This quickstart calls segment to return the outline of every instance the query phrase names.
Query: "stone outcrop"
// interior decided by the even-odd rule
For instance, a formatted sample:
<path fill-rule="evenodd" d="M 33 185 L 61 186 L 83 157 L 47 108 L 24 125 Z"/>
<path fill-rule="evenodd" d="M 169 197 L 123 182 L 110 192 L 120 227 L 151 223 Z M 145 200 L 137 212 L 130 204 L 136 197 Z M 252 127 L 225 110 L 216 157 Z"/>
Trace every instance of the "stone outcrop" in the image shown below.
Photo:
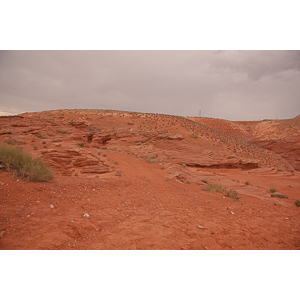
<path fill-rule="evenodd" d="M 71 170 L 75 168 L 79 169 L 81 173 L 95 173 L 99 174 L 113 171 L 109 166 L 105 165 L 100 159 L 90 154 L 86 151 L 82 150 L 78 151 L 74 150 L 62 149 L 60 150 L 56 150 L 42 151 L 42 155 L 44 160 L 50 164 L 54 169 L 65 174 L 70 174 Z"/>

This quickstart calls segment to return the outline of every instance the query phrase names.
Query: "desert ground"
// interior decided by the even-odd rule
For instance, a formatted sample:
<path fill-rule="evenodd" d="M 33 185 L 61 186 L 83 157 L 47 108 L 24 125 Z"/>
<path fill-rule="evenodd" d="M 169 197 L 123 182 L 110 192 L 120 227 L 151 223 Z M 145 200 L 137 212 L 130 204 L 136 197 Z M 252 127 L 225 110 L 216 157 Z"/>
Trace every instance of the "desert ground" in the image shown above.
<path fill-rule="evenodd" d="M 285 120 L 268 120 L 248 122 L 231 122 L 226 120 L 104 110 L 56 110 L 0 117 L 0 143 L 19 148 L 37 158 L 42 158 L 55 172 L 54 180 L 46 182 L 31 182 L 18 177 L 0 166 L 0 249 L 108 249 L 183 250 L 300 249 L 300 208 L 295 203 L 300 197 L 300 118 Z M 228 192 L 216 192 L 210 188 L 220 184 Z M 278 194 L 271 192 L 272 187 Z"/>

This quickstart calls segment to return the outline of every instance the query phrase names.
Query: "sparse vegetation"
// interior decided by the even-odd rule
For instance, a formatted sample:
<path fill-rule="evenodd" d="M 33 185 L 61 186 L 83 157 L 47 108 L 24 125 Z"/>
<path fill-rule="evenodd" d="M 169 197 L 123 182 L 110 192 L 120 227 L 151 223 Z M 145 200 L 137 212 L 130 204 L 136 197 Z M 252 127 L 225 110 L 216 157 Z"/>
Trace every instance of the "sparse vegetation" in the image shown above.
<path fill-rule="evenodd" d="M 193 133 L 194 134 L 189 135 L 193 138 L 196 139 L 198 138 L 198 135 Z"/>
<path fill-rule="evenodd" d="M 217 184 L 208 184 L 207 187 L 202 189 L 204 191 L 208 191 L 221 193 L 225 195 L 226 197 L 230 197 L 234 199 L 235 201 L 239 200 L 238 193 L 234 190 L 230 189 L 229 191 L 221 185 Z"/>
<path fill-rule="evenodd" d="M 288 197 L 284 195 L 283 194 L 278 192 L 273 192 L 275 193 L 271 194 L 271 197 L 285 198 L 288 199 Z"/>
<path fill-rule="evenodd" d="M 235 201 L 239 200 L 238 193 L 234 190 L 230 189 L 225 195 L 228 197 L 230 197 L 234 199 L 234 201 Z"/>
<path fill-rule="evenodd" d="M 3 145 L 0 144 L 0 163 L 4 165 L 6 171 L 10 171 L 14 172 L 14 174 L 23 179 L 30 181 L 40 182 L 49 181 L 54 178 L 54 173 L 52 169 L 46 166 L 45 162 L 41 159 L 36 159 L 32 157 L 29 153 L 24 153 L 20 148 Z"/>
<path fill-rule="evenodd" d="M 298 200 L 297 200 L 293 203 L 298 207 L 300 207 L 300 201 Z"/>
<path fill-rule="evenodd" d="M 9 138 L 9 139 L 5 141 L 7 144 L 12 145 L 16 145 L 14 144 L 21 145 L 27 144 L 25 142 L 14 139 Z"/>
<path fill-rule="evenodd" d="M 139 157 L 142 158 L 148 163 L 152 163 L 155 161 L 151 160 L 151 156 L 150 159 L 148 156 L 144 155 Z"/>
<path fill-rule="evenodd" d="M 121 171 L 120 170 L 116 170 L 115 175 L 116 176 L 121 176 Z"/>
<path fill-rule="evenodd" d="M 246 185 L 250 185 L 249 181 L 246 181 L 245 183 Z"/>
<path fill-rule="evenodd" d="M 270 192 L 273 193 L 277 191 L 277 189 L 275 188 L 270 188 Z"/>
<path fill-rule="evenodd" d="M 208 184 L 207 187 L 202 189 L 204 191 L 218 192 L 221 193 L 225 194 L 227 191 L 222 185 L 216 184 Z"/>
<path fill-rule="evenodd" d="M 79 142 L 75 144 L 79 146 L 81 147 L 84 147 L 84 143 L 83 142 Z"/>

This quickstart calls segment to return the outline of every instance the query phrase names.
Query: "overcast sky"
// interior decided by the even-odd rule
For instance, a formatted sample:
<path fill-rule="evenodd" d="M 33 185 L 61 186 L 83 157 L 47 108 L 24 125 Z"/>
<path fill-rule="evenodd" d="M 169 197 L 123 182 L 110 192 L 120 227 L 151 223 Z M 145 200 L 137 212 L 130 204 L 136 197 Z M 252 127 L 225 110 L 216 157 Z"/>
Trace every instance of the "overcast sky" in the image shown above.
<path fill-rule="evenodd" d="M 22 112 L 80 108 L 93 109 L 108 109 L 169 114 L 185 116 L 198 116 L 201 109 L 201 116 L 234 120 L 257 120 L 271 118 L 293 118 L 300 113 L 300 51 L 0 51 L 0 115 L 21 113 Z"/>

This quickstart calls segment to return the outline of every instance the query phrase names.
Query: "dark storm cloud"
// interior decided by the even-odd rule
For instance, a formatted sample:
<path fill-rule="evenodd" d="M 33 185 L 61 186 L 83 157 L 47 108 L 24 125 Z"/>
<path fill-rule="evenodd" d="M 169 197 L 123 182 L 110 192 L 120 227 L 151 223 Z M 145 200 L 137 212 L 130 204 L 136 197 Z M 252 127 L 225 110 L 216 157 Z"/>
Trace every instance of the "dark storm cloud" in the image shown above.
<path fill-rule="evenodd" d="M 200 109 L 205 116 L 235 120 L 273 118 L 290 118 L 300 113 L 299 88 L 300 76 L 300 51 L 0 51 L 0 113 L 17 113 L 25 111 L 39 111 L 51 109 L 74 108 L 101 108 L 182 115 L 198 115 Z"/>

